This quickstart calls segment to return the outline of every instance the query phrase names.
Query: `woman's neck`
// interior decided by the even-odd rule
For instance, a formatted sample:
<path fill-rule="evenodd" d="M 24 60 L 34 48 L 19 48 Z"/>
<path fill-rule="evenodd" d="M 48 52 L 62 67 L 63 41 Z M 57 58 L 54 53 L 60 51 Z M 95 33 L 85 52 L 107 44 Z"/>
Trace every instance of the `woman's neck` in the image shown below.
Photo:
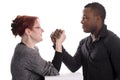
<path fill-rule="evenodd" d="M 28 47 L 34 49 L 35 45 L 32 41 L 31 39 L 25 38 L 23 36 L 21 41 Z"/>

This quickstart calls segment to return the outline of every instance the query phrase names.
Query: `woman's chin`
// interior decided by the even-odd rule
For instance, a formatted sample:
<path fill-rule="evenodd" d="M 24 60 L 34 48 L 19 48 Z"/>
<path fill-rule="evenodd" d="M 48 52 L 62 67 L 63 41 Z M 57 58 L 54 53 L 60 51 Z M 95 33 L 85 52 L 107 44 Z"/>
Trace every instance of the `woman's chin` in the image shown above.
<path fill-rule="evenodd" d="M 42 39 L 40 39 L 36 42 L 38 43 L 44 40 Z"/>
<path fill-rule="evenodd" d="M 39 42 L 43 41 L 43 39 L 42 40 L 41 38 Z"/>

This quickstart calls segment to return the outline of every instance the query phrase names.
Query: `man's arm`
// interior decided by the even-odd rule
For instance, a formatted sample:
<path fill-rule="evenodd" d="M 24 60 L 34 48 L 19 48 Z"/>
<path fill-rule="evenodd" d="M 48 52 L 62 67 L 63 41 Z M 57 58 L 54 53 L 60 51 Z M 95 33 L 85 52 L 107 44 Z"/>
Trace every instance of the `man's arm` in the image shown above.
<path fill-rule="evenodd" d="M 114 74 L 116 79 L 114 80 L 120 80 L 120 38 L 116 36 L 114 36 L 110 39 L 109 39 L 108 43 L 109 41 L 108 46 L 108 48 L 110 53 L 110 57 L 113 68 L 113 69 L 115 73 Z"/>
<path fill-rule="evenodd" d="M 71 56 L 63 47 L 62 50 L 61 58 L 64 63 L 70 70 L 70 71 L 74 72 L 78 70 L 81 66 L 82 65 L 81 58 L 82 60 L 81 56 L 81 52 L 80 45 L 77 50 L 77 51 L 74 56 Z"/>
<path fill-rule="evenodd" d="M 59 56 L 60 54 L 60 52 L 55 51 L 55 55 L 52 61 L 52 63 L 57 70 L 60 71 L 62 60 L 61 62 L 61 57 Z"/>

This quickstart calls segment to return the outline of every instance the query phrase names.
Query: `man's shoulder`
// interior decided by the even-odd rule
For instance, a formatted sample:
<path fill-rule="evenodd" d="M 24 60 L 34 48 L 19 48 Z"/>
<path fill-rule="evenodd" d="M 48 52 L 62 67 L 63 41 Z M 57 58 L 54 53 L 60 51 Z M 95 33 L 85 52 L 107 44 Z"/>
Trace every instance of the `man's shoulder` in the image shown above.
<path fill-rule="evenodd" d="M 80 44 L 82 44 L 86 42 L 86 41 L 90 39 L 90 36 L 88 36 L 84 38 L 80 41 Z"/>
<path fill-rule="evenodd" d="M 89 39 L 90 37 L 90 35 L 86 37 L 81 40 L 81 41 L 85 41 Z"/>
<path fill-rule="evenodd" d="M 107 41 L 112 38 L 118 35 L 115 34 L 115 33 L 109 30 L 107 30 L 107 34 L 104 41 Z"/>
<path fill-rule="evenodd" d="M 111 30 L 107 30 L 107 34 L 104 39 L 104 43 L 108 44 L 107 43 L 109 44 L 114 43 L 119 41 L 120 43 L 120 38 L 113 32 Z"/>
<path fill-rule="evenodd" d="M 107 36 L 115 36 L 116 34 L 110 30 L 107 30 Z"/>

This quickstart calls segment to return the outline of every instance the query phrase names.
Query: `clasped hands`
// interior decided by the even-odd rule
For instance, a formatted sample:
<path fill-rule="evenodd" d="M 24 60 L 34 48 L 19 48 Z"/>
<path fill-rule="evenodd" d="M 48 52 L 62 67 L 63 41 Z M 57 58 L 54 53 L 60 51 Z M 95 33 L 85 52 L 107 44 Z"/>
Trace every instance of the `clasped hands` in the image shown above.
<path fill-rule="evenodd" d="M 56 49 L 55 47 L 56 51 L 61 52 L 62 52 L 62 44 L 66 37 L 65 32 L 66 31 L 59 29 L 57 29 L 53 32 L 52 33 L 50 36 L 53 43 L 54 44 L 56 45 Z"/>
<path fill-rule="evenodd" d="M 65 41 L 66 36 L 65 35 L 65 31 L 61 29 L 57 29 L 53 32 L 52 33 L 50 36 L 53 43 L 55 44 L 59 42 L 59 43 L 63 43 L 64 39 Z"/>

